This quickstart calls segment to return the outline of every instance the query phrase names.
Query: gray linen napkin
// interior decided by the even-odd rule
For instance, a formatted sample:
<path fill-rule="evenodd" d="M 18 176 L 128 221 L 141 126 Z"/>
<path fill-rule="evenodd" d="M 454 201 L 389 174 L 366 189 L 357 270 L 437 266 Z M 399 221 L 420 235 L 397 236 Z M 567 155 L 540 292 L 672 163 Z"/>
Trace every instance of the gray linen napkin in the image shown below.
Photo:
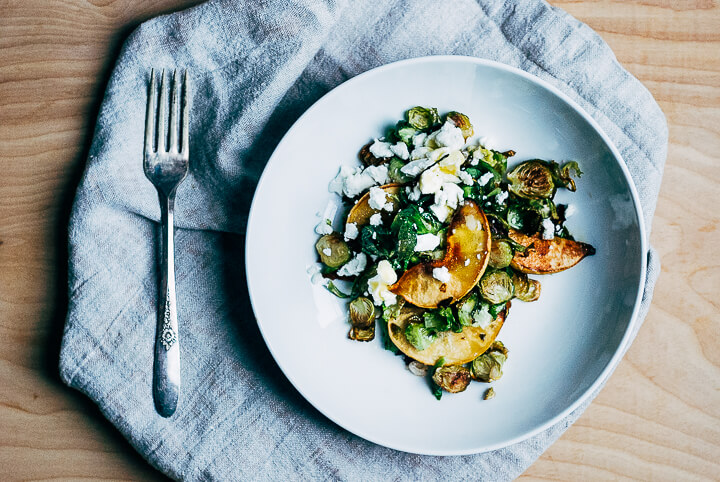
<path fill-rule="evenodd" d="M 624 156 L 639 192 L 648 228 L 656 203 L 667 146 L 667 129 L 663 114 L 647 90 L 617 63 L 610 49 L 590 28 L 542 1 L 420 1 L 357 2 L 305 0 L 211 1 L 189 10 L 153 19 L 139 27 L 126 42 L 109 83 L 99 116 L 87 167 L 75 201 L 70 224 L 69 311 L 61 350 L 60 369 L 63 380 L 95 401 L 105 415 L 149 462 L 171 477 L 193 480 L 295 479 L 386 480 L 451 479 L 511 479 L 522 473 L 583 412 L 589 401 L 564 420 L 527 441 L 490 453 L 458 457 L 415 456 L 375 445 L 336 427 L 302 399 L 274 364 L 260 336 L 248 301 L 243 264 L 245 223 L 255 183 L 276 143 L 301 113 L 328 90 L 363 71 L 395 60 L 434 54 L 463 54 L 493 59 L 524 69 L 555 85 L 579 103 L 600 123 Z M 176 258 L 183 384 L 179 410 L 171 420 L 156 416 L 151 395 L 152 359 L 155 324 L 158 201 L 141 168 L 146 94 L 150 68 L 190 68 L 194 85 L 191 132 L 191 174 L 178 191 L 176 218 Z M 659 269 L 656 253 L 650 250 L 647 281 L 640 317 L 646 315 Z"/>

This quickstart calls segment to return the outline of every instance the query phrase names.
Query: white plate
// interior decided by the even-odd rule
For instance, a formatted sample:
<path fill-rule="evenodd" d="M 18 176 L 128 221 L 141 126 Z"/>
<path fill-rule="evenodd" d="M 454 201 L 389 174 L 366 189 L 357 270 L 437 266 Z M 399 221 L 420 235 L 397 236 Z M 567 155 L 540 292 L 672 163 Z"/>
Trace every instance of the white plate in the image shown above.
<path fill-rule="evenodd" d="M 560 420 L 583 401 L 603 380 L 621 355 L 635 321 L 645 277 L 646 248 L 643 223 L 636 191 L 620 154 L 590 116 L 560 91 L 531 75 L 499 63 L 468 57 L 443 56 L 408 60 L 383 66 L 351 79 L 324 96 L 301 117 L 280 142 L 263 173 L 252 203 L 246 241 L 246 265 L 250 296 L 262 335 L 277 363 L 297 390 L 324 415 L 354 434 L 387 447 L 420 454 L 455 455 L 489 451 L 526 439 Z M 453 109 L 468 114 L 477 134 L 487 136 L 494 148 L 517 151 L 512 163 L 531 158 L 578 161 L 584 173 L 575 194 L 559 189 L 556 200 L 574 204 L 577 213 L 566 223 L 576 238 L 596 246 L 597 253 L 566 272 L 540 277 L 543 291 L 538 303 L 515 302 L 499 337 L 511 351 L 501 380 L 493 383 L 497 396 L 488 402 L 481 399 L 487 384 L 473 383 L 463 394 L 446 394 L 437 402 L 423 379 L 408 373 L 402 359 L 382 349 L 379 339 L 366 344 L 348 340 L 345 303 L 310 281 L 305 269 L 316 261 L 314 228 L 331 195 L 326 188 L 342 164 L 356 165 L 358 149 L 402 117 L 404 111 L 415 105 L 434 106 L 442 113 Z"/>

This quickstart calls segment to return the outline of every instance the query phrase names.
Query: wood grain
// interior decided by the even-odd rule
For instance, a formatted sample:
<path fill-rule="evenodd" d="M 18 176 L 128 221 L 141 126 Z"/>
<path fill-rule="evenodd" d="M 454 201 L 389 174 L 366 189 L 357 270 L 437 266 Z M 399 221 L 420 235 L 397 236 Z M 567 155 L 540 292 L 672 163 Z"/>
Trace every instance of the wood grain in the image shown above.
<path fill-rule="evenodd" d="M 621 63 L 648 86 L 667 116 L 671 134 L 668 159 L 651 239 L 660 254 L 663 268 L 650 312 L 636 340 L 601 394 L 580 419 L 523 475 L 523 479 L 718 480 L 720 472 L 720 260 L 720 216 L 713 203 L 720 194 L 720 8 L 716 1 L 637 0 L 633 1 L 552 1 L 599 32 L 614 50 Z M 67 478 L 120 479 L 154 479 L 158 477 L 86 398 L 61 385 L 57 373 L 57 358 L 65 308 L 65 241 L 69 206 L 81 171 L 103 89 L 121 41 L 143 19 L 191 5 L 197 1 L 68 0 L 52 1 L 0 0 L 0 279 L 0 480 Z"/>

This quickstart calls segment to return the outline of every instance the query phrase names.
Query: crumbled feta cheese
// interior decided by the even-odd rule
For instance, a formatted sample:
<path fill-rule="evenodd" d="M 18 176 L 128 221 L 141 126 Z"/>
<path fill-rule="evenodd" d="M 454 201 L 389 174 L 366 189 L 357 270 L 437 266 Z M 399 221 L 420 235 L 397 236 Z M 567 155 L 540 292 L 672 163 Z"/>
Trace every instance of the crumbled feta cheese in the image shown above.
<path fill-rule="evenodd" d="M 440 239 L 437 235 L 430 233 L 427 234 L 417 235 L 416 240 L 416 244 L 414 250 L 418 252 L 426 251 L 430 251 L 434 249 L 440 245 Z"/>
<path fill-rule="evenodd" d="M 373 143 L 369 148 L 370 153 L 377 158 L 387 158 L 393 156 L 393 152 L 391 149 L 392 144 L 375 139 Z"/>
<path fill-rule="evenodd" d="M 441 129 L 431 134 L 428 138 L 432 138 L 437 146 L 442 147 L 447 147 L 451 149 L 461 149 L 465 144 L 465 140 L 462 134 L 462 130 L 454 125 L 451 121 L 447 121 L 441 128 Z"/>
<path fill-rule="evenodd" d="M 419 147 L 423 147 L 427 138 L 427 134 L 422 132 L 415 135 L 412 140 L 413 146 L 417 148 Z"/>
<path fill-rule="evenodd" d="M 478 179 L 478 183 L 482 186 L 485 186 L 490 180 L 494 179 L 494 175 L 490 172 L 488 172 L 484 174 Z"/>
<path fill-rule="evenodd" d="M 391 146 L 390 149 L 396 156 L 403 160 L 407 160 L 410 155 L 407 146 L 404 142 L 399 142 L 396 144 Z"/>
<path fill-rule="evenodd" d="M 307 272 L 311 279 L 311 283 L 315 285 L 323 285 L 323 286 L 327 285 L 328 281 L 321 273 L 322 265 L 318 264 L 315 264 L 307 268 Z"/>
<path fill-rule="evenodd" d="M 382 210 L 385 206 L 386 202 L 386 192 L 382 189 L 378 187 L 371 187 L 369 193 L 369 206 L 374 209 L 378 210 Z"/>
<path fill-rule="evenodd" d="M 434 200 L 434 204 L 429 208 L 440 221 L 445 222 L 450 215 L 464 199 L 464 194 L 462 189 L 454 183 L 444 183 L 441 189 L 435 192 Z"/>
<path fill-rule="evenodd" d="M 425 157 L 423 157 L 416 160 L 414 160 L 401 167 L 401 172 L 411 177 L 416 177 L 426 169 L 431 166 L 435 163 L 435 161 Z"/>
<path fill-rule="evenodd" d="M 450 280 L 451 276 L 447 267 L 443 266 L 438 268 L 433 268 L 432 274 L 434 278 L 443 283 L 447 283 Z"/>
<path fill-rule="evenodd" d="M 332 254 L 332 250 L 329 248 L 325 248 L 321 251 L 327 256 L 331 256 Z"/>
<path fill-rule="evenodd" d="M 550 240 L 554 239 L 554 232 L 555 226 L 551 219 L 547 218 L 542 221 L 541 233 L 542 239 L 546 240 Z"/>
<path fill-rule="evenodd" d="M 464 184 L 469 186 L 472 185 L 474 181 L 471 175 L 465 171 L 462 171 L 462 170 L 458 172 L 458 176 Z"/>
<path fill-rule="evenodd" d="M 473 321 L 472 326 L 476 327 L 487 328 L 493 320 L 492 316 L 487 309 L 482 310 L 475 310 L 472 315 Z"/>
<path fill-rule="evenodd" d="M 361 171 L 344 178 L 343 193 L 349 198 L 355 197 L 367 189 L 376 184 L 376 181 L 367 173 Z"/>
<path fill-rule="evenodd" d="M 466 217 L 466 225 L 469 229 L 474 231 L 477 230 L 481 229 L 482 225 L 480 221 L 474 216 L 470 215 Z"/>
<path fill-rule="evenodd" d="M 384 205 L 384 209 L 389 212 L 390 212 L 394 209 L 394 205 L 392 202 L 388 202 Z"/>
<path fill-rule="evenodd" d="M 422 194 L 433 194 L 441 189 L 446 176 L 437 166 L 435 166 L 421 174 L 418 186 Z"/>
<path fill-rule="evenodd" d="M 388 175 L 388 167 L 385 165 L 381 165 L 377 166 L 370 166 L 365 169 L 363 173 L 368 175 L 377 183 L 382 185 L 387 183 L 389 178 Z"/>
<path fill-rule="evenodd" d="M 464 263 L 464 266 L 469 266 L 470 262 L 470 260 L 471 259 L 467 258 Z"/>
<path fill-rule="evenodd" d="M 336 204 L 331 201 L 329 201 L 321 217 L 321 220 L 316 227 L 315 231 L 318 235 L 322 235 L 331 234 L 333 231 L 332 224 L 336 213 L 338 208 Z"/>
<path fill-rule="evenodd" d="M 414 202 L 418 201 L 422 194 L 420 190 L 417 186 L 412 187 L 414 188 L 406 187 L 406 193 L 407 195 L 409 200 Z"/>
<path fill-rule="evenodd" d="M 357 226 L 357 223 L 347 223 L 346 226 L 344 237 L 346 241 L 356 239 L 359 233 Z"/>
<path fill-rule="evenodd" d="M 415 147 L 410 154 L 410 159 L 413 160 L 417 160 L 426 157 L 427 155 L 431 150 L 430 148 L 421 146 L 419 147 Z"/>
<path fill-rule="evenodd" d="M 344 190 L 345 180 L 348 176 L 355 174 L 357 171 L 356 169 L 348 166 L 341 166 L 340 170 L 333 180 L 330 182 L 328 187 L 329 191 L 337 194 L 342 195 Z"/>
<path fill-rule="evenodd" d="M 361 252 L 356 254 L 353 258 L 342 266 L 336 273 L 340 276 L 356 276 L 363 272 L 367 265 L 367 255 Z"/>
<path fill-rule="evenodd" d="M 371 226 L 378 226 L 382 224 L 382 217 L 380 213 L 375 213 L 370 217 L 369 221 Z M 373 236 L 377 233 L 373 232 Z"/>
<path fill-rule="evenodd" d="M 503 204 L 508 197 L 508 192 L 504 191 L 502 191 L 496 196 L 496 200 L 498 204 Z"/>
<path fill-rule="evenodd" d="M 568 204 L 565 209 L 564 215 L 566 219 L 572 216 L 576 211 L 576 209 L 574 205 L 572 204 Z"/>
<path fill-rule="evenodd" d="M 377 274 L 368 280 L 368 290 L 373 299 L 375 305 L 380 306 L 384 303 L 387 306 L 397 303 L 397 298 L 395 294 L 389 291 L 388 287 L 397 281 L 397 275 L 391 265 L 387 260 L 382 260 L 378 263 L 377 270 Z"/>

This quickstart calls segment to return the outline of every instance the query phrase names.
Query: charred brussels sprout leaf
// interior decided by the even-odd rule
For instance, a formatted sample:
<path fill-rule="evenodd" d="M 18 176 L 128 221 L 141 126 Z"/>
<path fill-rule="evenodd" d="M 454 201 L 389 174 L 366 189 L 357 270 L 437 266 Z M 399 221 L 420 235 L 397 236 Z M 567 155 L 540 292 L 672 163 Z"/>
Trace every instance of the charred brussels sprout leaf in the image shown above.
<path fill-rule="evenodd" d="M 525 302 L 530 302 L 535 301 L 540 297 L 541 289 L 540 281 L 529 279 L 527 275 L 513 270 L 512 277 L 515 293 L 515 297 Z"/>
<path fill-rule="evenodd" d="M 419 130 L 427 130 L 439 123 L 439 116 L 436 108 L 426 108 L 419 106 L 417 106 L 407 111 L 407 121 L 409 125 Z"/>
<path fill-rule="evenodd" d="M 465 326 L 469 326 L 473 324 L 473 313 L 478 303 L 478 297 L 476 293 L 472 292 L 456 303 L 456 308 L 460 325 Z"/>
<path fill-rule="evenodd" d="M 343 292 L 331 281 L 328 281 L 326 286 L 327 290 L 339 298 L 348 298 L 351 296 L 350 295 Z"/>
<path fill-rule="evenodd" d="M 554 162 L 550 163 L 552 170 L 553 179 L 556 185 L 563 187 L 573 192 L 577 189 L 574 180 L 570 177 L 573 173 L 576 177 L 580 178 L 583 174 L 579 167 L 578 163 L 574 161 L 571 161 L 564 164 L 562 167 L 558 164 Z"/>
<path fill-rule="evenodd" d="M 405 329 L 405 337 L 417 350 L 422 351 L 426 349 L 435 341 L 436 337 L 434 333 L 429 330 L 421 323 L 409 323 Z"/>
<path fill-rule="evenodd" d="M 502 368 L 507 359 L 507 350 L 501 342 L 494 342 L 488 350 L 473 361 L 470 368 L 471 375 L 473 379 L 484 382 L 490 382 L 498 379 L 502 377 Z"/>
<path fill-rule="evenodd" d="M 365 328 L 361 328 L 353 326 L 350 330 L 348 335 L 350 339 L 358 341 L 370 341 L 374 339 L 375 335 L 375 325 L 373 324 Z"/>
<path fill-rule="evenodd" d="M 495 397 L 495 392 L 493 387 L 490 387 L 485 393 L 483 399 L 485 400 L 489 400 Z"/>
<path fill-rule="evenodd" d="M 481 279 L 479 285 L 480 293 L 484 299 L 493 304 L 503 303 L 511 299 L 514 294 L 514 287 L 511 277 L 504 271 L 491 271 L 485 273 Z"/>
<path fill-rule="evenodd" d="M 462 131 L 462 135 L 466 140 L 474 134 L 473 127 L 468 117 L 464 114 L 455 111 L 451 111 L 446 115 L 446 119 L 451 120 L 454 125 Z"/>
<path fill-rule="evenodd" d="M 320 258 L 321 262 L 330 268 L 337 269 L 350 260 L 351 254 L 347 244 L 336 234 L 329 234 L 321 237 L 317 242 L 315 246 Z"/>
<path fill-rule="evenodd" d="M 374 322 L 375 316 L 375 311 L 373 302 L 369 299 L 365 297 L 358 297 L 350 302 L 349 307 L 350 320 L 353 326 L 359 328 L 367 328 Z"/>
<path fill-rule="evenodd" d="M 510 265 L 513 257 L 513 250 L 508 242 L 501 240 L 493 240 L 489 257 L 489 266 L 498 269 L 504 268 Z"/>
<path fill-rule="evenodd" d="M 531 160 L 520 164 L 506 175 L 510 183 L 509 190 L 514 194 L 519 197 L 527 199 L 541 199 L 552 198 L 556 191 L 556 187 L 552 170 L 546 162 L 539 160 Z"/>
<path fill-rule="evenodd" d="M 436 369 L 432 377 L 434 382 L 444 390 L 452 393 L 456 393 L 464 391 L 470 383 L 471 379 L 470 369 L 462 365 L 452 365 L 450 366 L 443 366 Z"/>

